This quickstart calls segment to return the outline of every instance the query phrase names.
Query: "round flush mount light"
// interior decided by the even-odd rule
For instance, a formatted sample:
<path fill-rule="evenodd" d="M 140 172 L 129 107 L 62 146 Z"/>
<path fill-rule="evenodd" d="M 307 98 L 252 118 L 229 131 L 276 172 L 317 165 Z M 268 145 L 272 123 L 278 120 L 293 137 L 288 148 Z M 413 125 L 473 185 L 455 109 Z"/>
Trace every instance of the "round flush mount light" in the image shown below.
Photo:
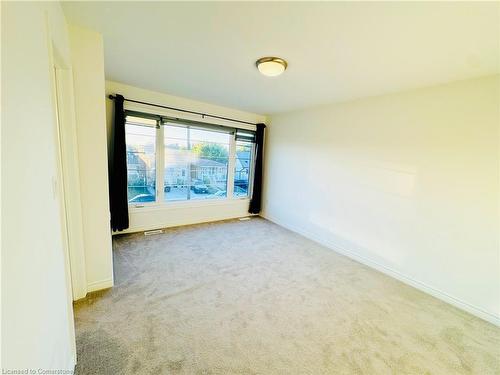
<path fill-rule="evenodd" d="M 276 57 L 262 57 L 256 61 L 256 65 L 258 69 L 263 75 L 272 77 L 277 76 L 283 73 L 286 69 L 288 64 L 284 59 Z"/>

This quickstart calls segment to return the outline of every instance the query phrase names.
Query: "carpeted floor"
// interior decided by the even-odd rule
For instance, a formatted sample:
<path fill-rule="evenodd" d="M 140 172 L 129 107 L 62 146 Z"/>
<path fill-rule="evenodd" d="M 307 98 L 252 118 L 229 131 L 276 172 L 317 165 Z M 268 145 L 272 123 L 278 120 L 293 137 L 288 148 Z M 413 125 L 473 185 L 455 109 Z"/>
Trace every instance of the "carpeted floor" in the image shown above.
<path fill-rule="evenodd" d="M 249 221 L 229 221 L 167 229 L 164 234 L 146 237 L 142 234 L 125 235 L 114 238 L 115 288 L 95 294 L 75 304 L 78 355 L 77 374 L 418 374 L 500 374 L 500 329 L 468 314 L 263 219 L 255 218 Z"/>

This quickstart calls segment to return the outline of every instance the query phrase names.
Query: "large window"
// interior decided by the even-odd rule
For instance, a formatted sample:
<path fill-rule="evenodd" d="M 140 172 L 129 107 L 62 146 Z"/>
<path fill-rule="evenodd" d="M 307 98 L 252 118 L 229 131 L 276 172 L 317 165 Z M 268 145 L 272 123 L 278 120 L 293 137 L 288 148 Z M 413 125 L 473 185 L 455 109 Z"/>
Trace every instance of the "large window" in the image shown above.
<path fill-rule="evenodd" d="M 188 122 L 184 123 L 179 121 L 171 122 L 160 117 L 155 120 L 153 116 L 142 119 L 136 115 L 127 117 L 126 130 L 128 181 L 128 198 L 130 204 L 139 205 L 154 203 L 209 199 L 248 198 L 250 194 L 253 166 L 252 162 L 254 149 L 253 132 Z"/>

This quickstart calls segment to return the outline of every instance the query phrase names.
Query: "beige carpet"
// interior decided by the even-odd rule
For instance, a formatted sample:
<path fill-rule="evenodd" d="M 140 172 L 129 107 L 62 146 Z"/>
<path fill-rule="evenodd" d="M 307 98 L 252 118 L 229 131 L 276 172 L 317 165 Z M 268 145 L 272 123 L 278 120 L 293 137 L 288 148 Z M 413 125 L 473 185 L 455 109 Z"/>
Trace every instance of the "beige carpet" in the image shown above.
<path fill-rule="evenodd" d="M 120 236 L 114 239 L 115 288 L 95 295 L 75 304 L 78 357 L 77 374 L 381 374 L 500 374 L 500 329 L 384 275 L 348 259 L 311 241 L 260 218 L 249 221 L 230 221 L 167 229 L 164 234 L 148 237 L 138 234 Z"/>

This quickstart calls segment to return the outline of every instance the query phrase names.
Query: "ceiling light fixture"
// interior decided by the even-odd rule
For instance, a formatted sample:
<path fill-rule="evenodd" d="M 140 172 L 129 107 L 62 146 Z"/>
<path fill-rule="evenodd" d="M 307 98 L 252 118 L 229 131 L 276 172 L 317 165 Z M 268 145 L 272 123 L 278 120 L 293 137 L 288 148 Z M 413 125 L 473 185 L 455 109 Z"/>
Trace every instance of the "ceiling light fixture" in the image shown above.
<path fill-rule="evenodd" d="M 276 57 L 262 57 L 256 61 L 256 65 L 258 69 L 263 75 L 272 77 L 277 76 L 283 73 L 286 69 L 288 64 L 284 59 Z"/>

